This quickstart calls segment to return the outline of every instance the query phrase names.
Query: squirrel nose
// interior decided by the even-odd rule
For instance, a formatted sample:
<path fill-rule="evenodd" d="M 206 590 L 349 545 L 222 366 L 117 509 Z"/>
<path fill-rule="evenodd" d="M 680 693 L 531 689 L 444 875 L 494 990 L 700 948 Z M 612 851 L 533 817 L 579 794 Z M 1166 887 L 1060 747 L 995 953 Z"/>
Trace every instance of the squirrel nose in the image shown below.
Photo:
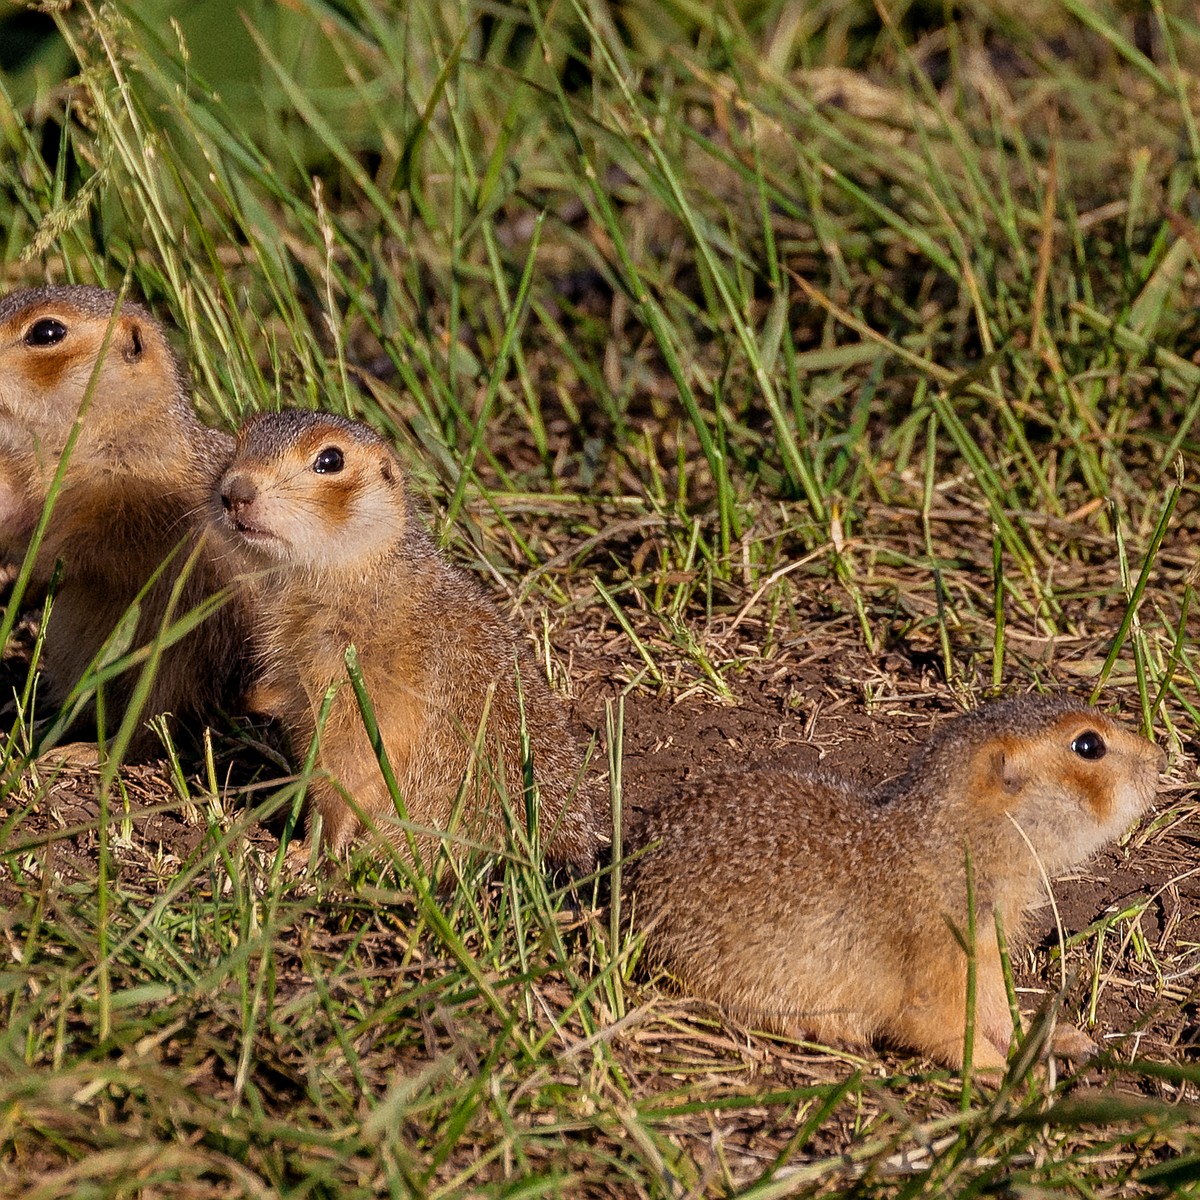
<path fill-rule="evenodd" d="M 224 510 L 234 517 L 254 502 L 257 496 L 257 488 L 250 478 L 240 474 L 228 477 L 222 482 L 221 497 Z"/>

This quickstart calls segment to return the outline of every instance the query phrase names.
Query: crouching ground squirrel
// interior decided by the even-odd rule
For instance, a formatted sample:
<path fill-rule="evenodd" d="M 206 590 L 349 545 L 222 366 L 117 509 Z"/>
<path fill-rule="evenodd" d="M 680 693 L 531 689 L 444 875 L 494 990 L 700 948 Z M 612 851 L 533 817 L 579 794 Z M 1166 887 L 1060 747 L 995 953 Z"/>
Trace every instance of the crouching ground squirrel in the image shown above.
<path fill-rule="evenodd" d="M 494 847 L 502 825 L 499 792 L 508 795 L 518 821 L 524 824 L 526 785 L 521 727 L 526 727 L 540 799 L 540 833 L 549 861 L 588 869 L 595 858 L 605 828 L 600 804 L 576 789 L 581 761 L 559 702 L 512 630 L 469 575 L 441 559 L 406 488 L 401 466 L 386 443 L 363 424 L 325 413 L 292 410 L 252 419 L 240 433 L 235 456 L 213 498 L 214 523 L 244 567 L 257 573 L 256 659 L 261 673 L 255 696 L 260 708 L 282 719 L 296 759 L 303 758 L 317 729 L 319 712 L 330 682 L 346 680 L 345 650 L 354 644 L 392 768 L 411 823 L 442 832 L 451 822 L 460 785 L 466 786 L 456 835 Z M 398 847 L 407 845 L 395 822 L 395 808 L 349 685 L 338 689 L 320 737 L 318 762 L 324 776 L 312 785 L 307 829 L 313 830 L 313 809 L 320 814 L 323 844 L 332 852 L 342 851 L 362 827 L 355 805 Z M 427 860 L 434 843 L 418 838 L 420 856 Z M 471 748 L 486 725 L 482 756 Z"/>
<path fill-rule="evenodd" d="M 1001 1068 L 1013 1030 L 993 917 L 998 915 L 1009 938 L 1019 933 L 1024 912 L 1041 895 L 1043 878 L 1078 864 L 1129 826 L 1151 802 L 1165 757 L 1160 749 L 1079 701 L 1051 697 L 1024 697 L 988 705 L 942 725 L 915 754 L 903 776 L 869 796 L 834 775 L 765 768 L 717 773 L 687 785 L 650 814 L 636 841 L 650 850 L 629 864 L 629 881 L 636 917 L 645 931 L 648 953 L 692 991 L 758 1027 L 835 1044 L 864 1045 L 881 1038 L 957 1068 L 963 1063 L 966 1007 L 968 905 L 965 866 L 969 849 L 974 881 L 976 987 L 973 1062 L 981 1068 Z M 1062 1028 L 1055 1048 L 1069 1057 L 1084 1057 L 1092 1044 L 1077 1030 Z"/>
<path fill-rule="evenodd" d="M 159 325 L 141 305 L 125 300 L 114 320 L 115 293 L 95 287 L 65 286 L 22 290 L 0 297 L 0 509 L 0 550 L 9 560 L 22 558 L 86 395 L 89 400 L 35 564 L 33 584 L 44 587 L 57 559 L 65 564 L 45 641 L 43 696 L 59 703 L 67 696 L 137 596 L 173 552 L 175 557 L 142 599 L 132 646 L 149 644 L 171 611 L 169 599 L 183 563 L 196 547 L 213 484 L 232 452 L 233 438 L 203 425 L 193 412 L 175 359 Z M 242 606 L 235 601 L 221 607 L 164 652 L 144 712 L 201 713 L 232 700 L 241 688 Z M 202 551 L 173 608 L 176 620 L 218 592 L 226 582 L 215 560 Z M 138 673 L 135 668 L 106 688 L 110 720 L 126 702 Z"/>

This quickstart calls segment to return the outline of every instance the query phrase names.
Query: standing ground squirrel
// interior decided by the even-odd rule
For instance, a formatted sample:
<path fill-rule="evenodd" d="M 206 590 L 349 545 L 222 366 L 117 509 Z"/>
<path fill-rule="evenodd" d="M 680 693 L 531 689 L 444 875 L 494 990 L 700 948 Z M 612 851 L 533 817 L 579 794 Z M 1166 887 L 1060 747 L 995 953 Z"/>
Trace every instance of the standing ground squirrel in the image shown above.
<path fill-rule="evenodd" d="M 447 830 L 461 782 L 470 767 L 459 835 L 494 846 L 502 826 L 494 773 L 523 824 L 525 787 L 521 729 L 524 710 L 540 797 L 540 831 L 549 861 L 590 869 L 603 838 L 604 814 L 583 788 L 573 797 L 581 761 L 559 702 L 510 627 L 469 575 L 443 561 L 422 525 L 392 449 L 367 426 L 329 414 L 294 410 L 252 419 L 239 434 L 236 454 L 213 499 L 214 523 L 245 568 L 258 571 L 256 637 L 260 707 L 283 720 L 295 756 L 303 757 L 317 729 L 318 714 L 329 683 L 346 679 L 345 648 L 355 645 L 383 741 L 411 822 L 429 829 Z M 362 824 L 339 788 L 399 847 L 407 844 L 394 823 L 395 809 L 349 686 L 339 688 L 320 738 L 319 764 L 330 778 L 313 783 L 308 829 L 313 830 L 312 806 L 320 813 L 323 844 L 334 853 L 345 849 Z M 471 753 L 486 711 L 487 736 L 482 760 Z M 421 839 L 422 858 L 432 846 Z"/>
<path fill-rule="evenodd" d="M 0 444 L 7 466 L 0 474 L 0 549 L 9 560 L 24 556 L 71 431 L 90 388 L 90 399 L 35 565 L 33 584 L 44 587 L 58 558 L 65 565 L 45 640 L 45 696 L 60 703 L 69 693 L 142 588 L 173 550 L 177 555 L 143 599 L 132 646 L 146 645 L 162 626 L 178 571 L 194 548 L 213 483 L 232 451 L 233 439 L 200 423 L 191 408 L 176 361 L 157 322 L 137 303 L 125 301 L 114 321 L 115 294 L 97 287 L 71 286 L 26 289 L 0 297 Z M 242 615 L 237 601 L 224 605 L 164 653 L 144 713 L 199 714 L 233 699 L 241 685 Z M 225 582 L 212 558 L 203 551 L 173 610 L 176 620 L 218 591 Z M 105 689 L 110 708 L 122 708 L 139 673 L 134 668 Z"/>
<path fill-rule="evenodd" d="M 967 959 L 958 938 L 967 933 L 966 850 L 973 865 L 976 930 L 975 1065 L 1001 1069 L 1013 1030 L 993 917 L 998 914 L 1009 937 L 1019 934 L 1024 913 L 1042 892 L 1042 879 L 1079 863 L 1130 825 L 1152 801 L 1163 752 L 1084 703 L 1065 698 L 1025 697 L 991 704 L 943 724 L 916 753 L 903 776 L 869 796 L 833 774 L 763 768 L 715 774 L 686 785 L 649 815 L 635 842 L 652 848 L 628 866 L 629 889 L 650 957 L 672 971 L 686 988 L 759 1027 L 836 1044 L 865 1045 L 880 1037 L 957 1068 L 963 1063 Z M 1060 1048 L 1070 1056 L 1091 1043 L 1077 1030 L 1061 1030 Z"/>

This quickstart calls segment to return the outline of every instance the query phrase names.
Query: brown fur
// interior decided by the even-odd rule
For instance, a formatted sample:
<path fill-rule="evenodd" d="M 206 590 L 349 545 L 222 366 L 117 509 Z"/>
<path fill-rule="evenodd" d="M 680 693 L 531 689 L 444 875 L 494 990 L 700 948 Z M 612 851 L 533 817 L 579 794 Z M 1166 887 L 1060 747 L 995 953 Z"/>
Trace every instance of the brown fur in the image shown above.
<path fill-rule="evenodd" d="M 161 627 L 175 578 L 196 543 L 213 483 L 232 451 L 232 438 L 201 425 L 190 406 L 174 356 L 157 322 L 137 303 L 125 301 L 114 323 L 115 294 L 92 287 L 46 287 L 15 292 L 0 298 L 0 444 L 25 485 L 7 488 L 0 477 L 0 548 L 10 559 L 23 557 L 73 426 L 91 385 L 90 401 L 35 566 L 33 585 L 44 587 L 58 558 L 65 566 L 46 635 L 44 696 L 57 703 L 65 698 L 151 575 L 178 546 L 175 558 L 144 600 L 132 645 L 146 645 Z M 164 654 L 144 713 L 200 714 L 232 701 L 241 690 L 245 616 L 237 601 L 225 605 Z M 210 555 L 203 552 L 174 610 L 176 620 L 229 582 Z M 136 668 L 105 688 L 111 724 L 119 716 L 139 673 Z M 67 333 L 56 345 L 29 344 L 30 331 L 43 320 L 60 321 Z M 143 733 L 136 748 L 152 744 Z M 110 327 L 111 338 L 97 369 Z"/>
<path fill-rule="evenodd" d="M 257 653 L 262 679 L 255 698 L 285 724 L 295 758 L 303 758 L 317 729 L 317 718 L 328 684 L 346 679 L 344 651 L 355 644 L 389 758 L 412 823 L 436 830 L 449 829 L 457 788 L 471 770 L 457 835 L 495 847 L 502 825 L 495 770 L 520 822 L 525 817 L 517 667 L 540 798 L 541 832 L 549 861 L 590 868 L 605 830 L 603 806 L 572 795 L 581 763 L 559 703 L 514 632 L 469 575 L 443 561 L 420 523 L 403 483 L 401 468 L 386 444 L 366 427 L 328 414 L 290 411 L 250 421 L 239 437 L 237 453 L 213 501 L 213 525 L 247 569 L 260 571 Z M 322 841 L 331 852 L 342 851 L 360 830 L 360 819 L 338 790 L 334 780 L 397 846 L 407 845 L 348 683 L 337 694 L 320 742 L 319 764 L 331 779 L 315 782 L 311 807 L 321 815 Z M 319 454 L 332 446 L 344 453 L 344 469 L 319 474 L 313 467 Z M 491 689 L 485 758 L 477 762 L 471 751 Z M 418 848 L 425 859 L 441 842 L 422 838 Z"/>
<path fill-rule="evenodd" d="M 31 439 L 19 431 L 0 427 L 0 562 L 15 566 L 21 562 L 35 528 L 44 503 L 44 480 L 53 474 L 52 468 L 47 476 L 46 466 L 35 452 Z"/>
<path fill-rule="evenodd" d="M 866 1045 L 878 1039 L 906 1046 L 956 1068 L 963 1060 L 967 959 L 951 927 L 967 935 L 966 850 L 970 851 L 975 883 L 976 1033 L 973 1062 L 983 1068 L 1003 1068 L 1012 1028 L 993 921 L 998 912 L 1010 939 L 1019 935 L 1024 913 L 1043 890 L 1038 860 L 1050 875 L 1079 863 L 1129 825 L 1152 801 L 1163 752 L 1093 709 L 1066 698 L 1029 697 L 992 704 L 940 726 L 900 779 L 871 796 L 833 775 L 765 768 L 717 773 L 690 784 L 655 809 L 632 839 L 633 846 L 657 846 L 629 864 L 631 898 L 651 956 L 678 976 L 686 988 L 760 1027 L 835 1044 Z M 1072 750 L 1073 740 L 1086 729 L 1101 734 L 1108 751 L 1089 762 Z M 1031 854 L 1017 823 L 1038 854 Z"/>

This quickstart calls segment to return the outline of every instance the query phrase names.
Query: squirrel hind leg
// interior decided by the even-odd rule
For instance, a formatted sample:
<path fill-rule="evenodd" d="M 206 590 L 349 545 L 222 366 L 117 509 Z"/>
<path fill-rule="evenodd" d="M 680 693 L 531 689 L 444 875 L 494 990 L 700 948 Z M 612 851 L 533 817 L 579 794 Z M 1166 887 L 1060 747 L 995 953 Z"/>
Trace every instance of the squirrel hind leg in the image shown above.
<path fill-rule="evenodd" d="M 319 815 L 321 848 L 331 857 L 340 855 L 347 850 L 362 826 L 360 819 L 347 802 L 329 785 L 314 784 L 310 788 L 310 794 L 307 802 L 306 841 L 311 841 L 316 834 L 317 820 Z"/>
<path fill-rule="evenodd" d="M 316 865 L 314 860 L 312 843 L 309 838 L 294 837 L 288 844 L 284 854 L 283 869 L 285 876 L 296 877 L 307 874 L 310 868 Z"/>

